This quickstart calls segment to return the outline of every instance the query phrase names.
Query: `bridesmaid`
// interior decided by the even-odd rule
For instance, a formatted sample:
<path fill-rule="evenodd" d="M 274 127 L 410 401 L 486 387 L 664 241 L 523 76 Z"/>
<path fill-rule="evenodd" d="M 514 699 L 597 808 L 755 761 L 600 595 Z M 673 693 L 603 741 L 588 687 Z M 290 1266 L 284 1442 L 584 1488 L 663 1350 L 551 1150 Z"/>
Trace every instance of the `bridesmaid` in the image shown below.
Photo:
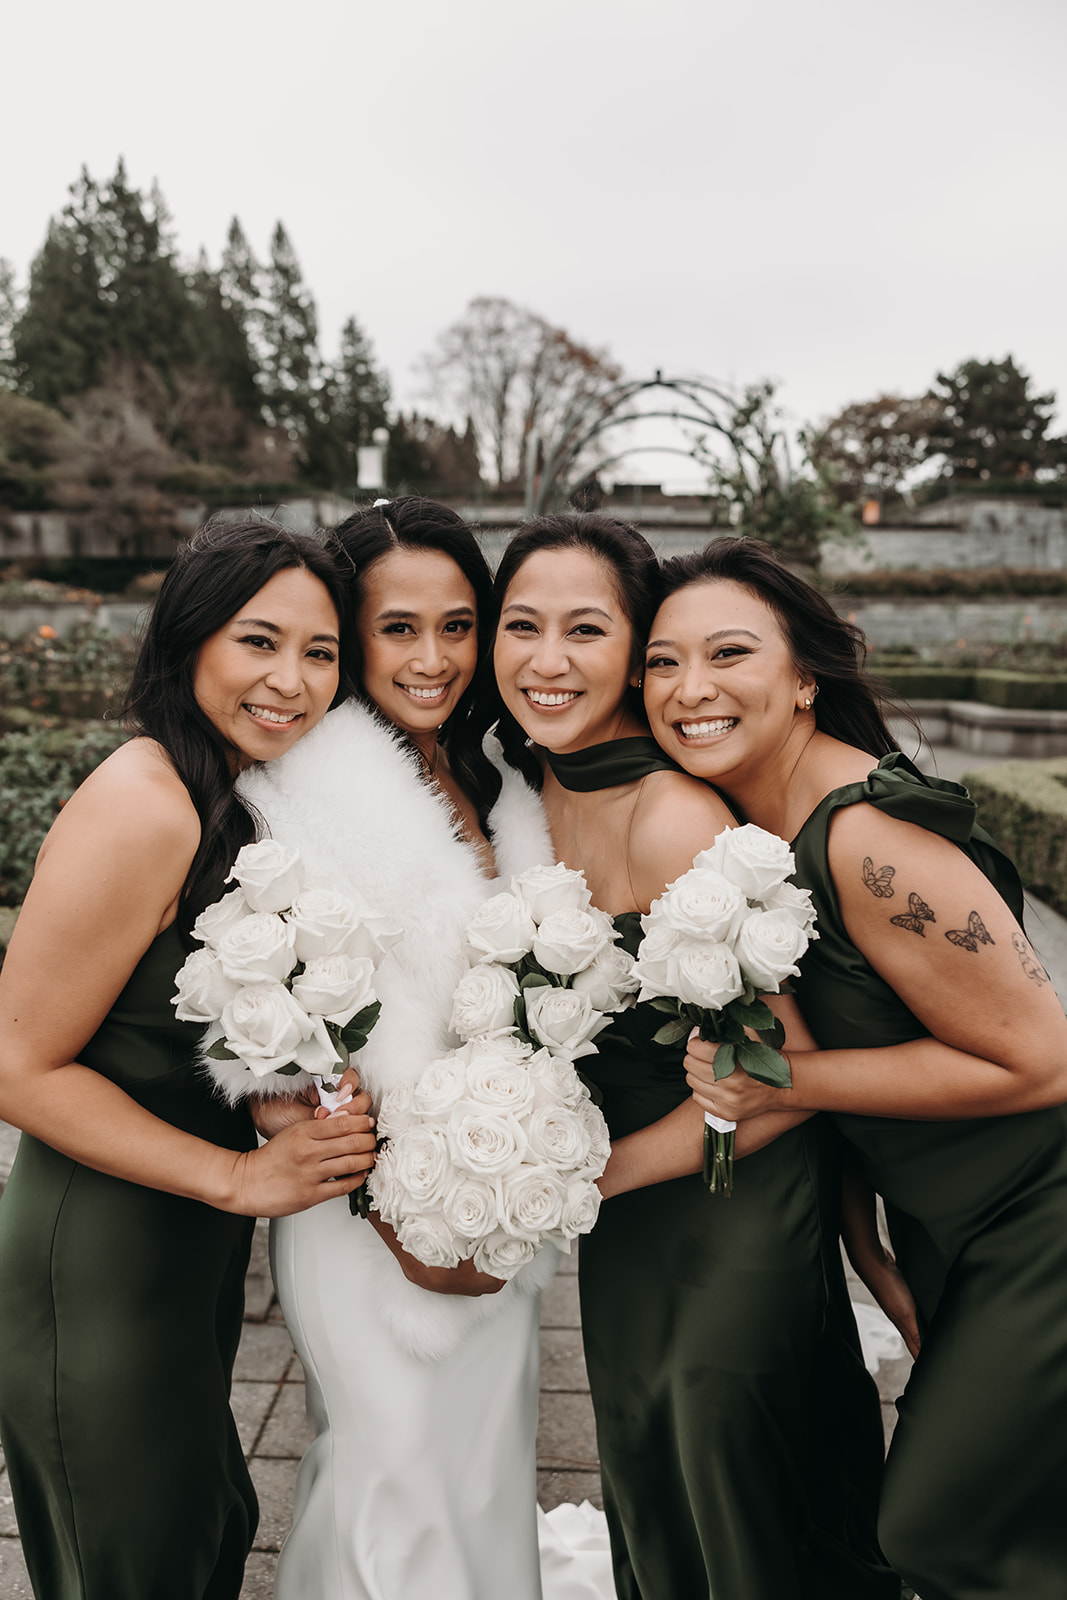
<path fill-rule="evenodd" d="M 683 1051 L 651 1042 L 663 1016 L 646 1004 L 619 1014 L 582 1068 L 597 1082 L 614 1142 L 598 1226 L 581 1246 L 580 1281 L 585 1350 L 595 1411 L 617 1592 L 623 1600 L 792 1600 L 862 1600 L 899 1595 L 899 1584 L 877 1554 L 872 1528 L 883 1450 L 877 1396 L 860 1360 L 837 1248 L 839 1174 L 822 1123 L 795 1116 L 772 1117 L 740 1143 L 734 1196 L 729 1203 L 709 1196 L 700 1177 L 703 1119 L 684 1082 Z M 686 777 L 650 738 L 639 695 L 641 647 L 653 609 L 657 569 L 652 550 L 636 531 L 601 515 L 543 517 L 524 528 L 506 549 L 497 577 L 500 616 L 494 660 L 504 710 L 499 730 L 506 753 L 540 783 L 558 858 L 585 872 L 594 904 L 611 913 L 631 952 L 640 938 L 639 916 L 733 818 L 716 793 Z M 836 1426 L 848 1418 L 851 1483 L 832 1457 Z M 812 1415 L 811 1390 L 819 1384 L 828 1399 L 826 1417 Z"/>
<path fill-rule="evenodd" d="M 196 915 L 219 896 L 237 850 L 255 837 L 255 820 L 233 792 L 238 770 L 281 755 L 321 719 L 338 693 L 346 606 L 341 576 L 320 546 L 266 522 L 254 520 L 202 529 L 169 569 L 147 627 L 129 694 L 128 715 L 137 735 L 108 758 L 69 800 L 47 837 L 0 978 L 0 1116 L 24 1129 L 15 1165 L 0 1206 L 0 1428 L 30 1580 L 42 1600 L 236 1600 L 256 1523 L 257 1505 L 228 1403 L 254 1216 L 290 1213 L 357 1187 L 371 1161 L 374 1140 L 360 1100 L 349 1117 L 295 1123 L 258 1150 L 250 1117 L 216 1102 L 197 1067 L 200 1026 L 175 1021 L 171 1001 Z"/>
<path fill-rule="evenodd" d="M 738 1072 L 714 1082 L 714 1046 L 694 1042 L 686 1063 L 700 1105 L 739 1120 L 786 1107 L 830 1112 L 867 1182 L 885 1197 L 894 1249 L 917 1301 L 922 1345 L 905 1394 L 887 1465 L 880 1530 L 887 1557 L 926 1600 L 1062 1600 L 1067 1575 L 1067 1216 L 1067 1018 L 1020 925 L 1022 895 L 1016 871 L 979 826 L 964 788 L 920 775 L 893 745 L 874 688 L 862 672 L 863 637 L 756 541 L 728 538 L 665 565 L 666 596 L 655 618 L 646 659 L 645 693 L 652 729 L 670 757 L 726 794 L 740 816 L 795 841 L 797 881 L 813 891 L 821 934 L 804 959 L 796 994 L 821 1047 L 792 1057 L 793 1088 L 771 1090 Z M 881 1252 L 872 1228 L 869 1252 Z"/>

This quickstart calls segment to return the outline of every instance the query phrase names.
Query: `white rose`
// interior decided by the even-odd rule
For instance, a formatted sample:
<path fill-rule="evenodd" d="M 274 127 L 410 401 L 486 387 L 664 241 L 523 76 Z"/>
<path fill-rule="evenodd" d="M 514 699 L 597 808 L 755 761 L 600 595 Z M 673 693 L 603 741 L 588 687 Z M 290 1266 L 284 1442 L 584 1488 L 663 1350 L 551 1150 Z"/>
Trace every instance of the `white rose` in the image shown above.
<path fill-rule="evenodd" d="M 559 1232 L 567 1242 L 578 1236 L 592 1231 L 598 1216 L 602 1197 L 596 1183 L 587 1178 L 574 1178 L 568 1182 Z"/>
<path fill-rule="evenodd" d="M 310 1030 L 307 1036 L 298 1046 L 294 1059 L 297 1065 L 309 1073 L 332 1078 L 340 1073 L 340 1057 L 326 1028 L 324 1019 L 320 1016 L 308 1016 Z"/>
<path fill-rule="evenodd" d="M 410 1202 L 402 1185 L 397 1181 L 393 1166 L 393 1148 L 389 1145 L 380 1150 L 366 1181 L 368 1193 L 371 1201 L 384 1220 L 395 1227 L 404 1217 L 410 1214 Z"/>
<path fill-rule="evenodd" d="M 500 1210 L 496 1185 L 487 1180 L 464 1174 L 449 1190 L 442 1203 L 441 1215 L 448 1226 L 457 1237 L 470 1241 L 478 1240 L 485 1237 L 500 1225 Z"/>
<path fill-rule="evenodd" d="M 603 1114 L 590 1098 L 584 1098 L 575 1109 L 589 1139 L 590 1153 L 581 1175 L 587 1178 L 598 1178 L 603 1171 L 611 1152 L 610 1135 Z"/>
<path fill-rule="evenodd" d="M 455 990 L 450 1027 L 463 1039 L 513 1026 L 515 1022 L 515 1001 L 520 993 L 518 981 L 510 968 L 492 963 L 480 963 L 472 968 L 460 981 Z"/>
<path fill-rule="evenodd" d="M 177 1020 L 198 1023 L 211 1023 L 219 1018 L 225 1005 L 235 997 L 239 986 L 226 977 L 218 958 L 210 949 L 199 949 L 190 954 L 176 976 L 177 993 L 172 999 Z"/>
<path fill-rule="evenodd" d="M 426 1124 L 411 1126 L 403 1135 L 391 1141 L 392 1171 L 396 1180 L 406 1192 L 413 1208 L 435 1207 L 444 1193 L 450 1170 L 448 1139 L 442 1129 Z"/>
<path fill-rule="evenodd" d="M 402 930 L 387 919 L 375 916 L 364 903 L 325 887 L 307 888 L 294 901 L 286 918 L 294 930 L 297 959 L 306 962 L 333 954 L 341 954 L 368 959 L 376 966 L 385 952 L 402 937 Z"/>
<path fill-rule="evenodd" d="M 744 992 L 744 983 L 738 962 L 727 945 L 694 945 L 677 949 L 667 965 L 672 993 L 682 1002 L 713 1010 L 720 1009 Z"/>
<path fill-rule="evenodd" d="M 623 1009 L 629 1004 L 640 984 L 634 974 L 634 960 L 625 950 L 614 944 L 607 944 L 596 956 L 591 964 L 572 978 L 571 990 L 586 996 L 593 1007 L 602 1012 L 613 1012 Z"/>
<path fill-rule="evenodd" d="M 634 975 L 640 985 L 639 1001 L 660 996 L 672 996 L 674 992 L 671 986 L 670 962 L 676 951 L 684 946 L 686 941 L 676 930 L 650 916 L 642 917 L 643 935 L 634 969 Z"/>
<path fill-rule="evenodd" d="M 742 926 L 735 946 L 737 958 L 744 974 L 758 991 L 777 993 L 783 980 L 799 973 L 797 962 L 808 946 L 807 936 L 790 910 L 752 911 Z"/>
<path fill-rule="evenodd" d="M 583 910 L 589 905 L 591 897 L 582 873 L 558 863 L 550 866 L 544 865 L 534 867 L 516 877 L 512 883 L 512 890 L 521 896 L 534 922 L 539 924 L 548 916 L 560 910 Z"/>
<path fill-rule="evenodd" d="M 582 1118 L 575 1110 L 563 1105 L 542 1105 L 532 1112 L 527 1123 L 529 1146 L 528 1159 L 548 1164 L 560 1171 L 574 1172 L 582 1169 L 591 1154 L 591 1142 Z"/>
<path fill-rule="evenodd" d="M 496 1109 L 510 1111 L 519 1117 L 530 1108 L 534 1099 L 534 1086 L 525 1064 L 498 1058 L 486 1054 L 471 1062 L 466 1069 L 467 1094 L 472 1101 Z"/>
<path fill-rule="evenodd" d="M 217 953 L 226 977 L 239 985 L 283 981 L 296 965 L 292 930 L 281 917 L 273 913 L 257 912 L 236 922 L 220 939 L 217 946 Z"/>
<path fill-rule="evenodd" d="M 242 847 L 225 882 L 238 882 L 252 911 L 270 913 L 285 910 L 292 904 L 303 883 L 304 875 L 298 851 L 275 840 L 268 839 Z"/>
<path fill-rule="evenodd" d="M 335 954 L 310 960 L 301 974 L 293 980 L 291 988 L 295 999 L 310 1013 L 321 1016 L 342 1027 L 376 999 L 373 982 L 375 967 L 369 958 Z"/>
<path fill-rule="evenodd" d="M 516 894 L 501 893 L 488 898 L 476 911 L 467 930 L 467 943 L 475 961 L 487 960 L 502 963 L 517 962 L 531 950 L 536 929 L 524 903 Z"/>
<path fill-rule="evenodd" d="M 500 1187 L 502 1218 L 501 1225 L 507 1232 L 526 1239 L 537 1239 L 558 1227 L 561 1220 L 566 1191 L 565 1186 L 558 1173 L 552 1169 L 525 1166 L 501 1180 Z"/>
<path fill-rule="evenodd" d="M 479 1242 L 473 1254 L 474 1264 L 477 1270 L 499 1278 L 510 1279 L 537 1255 L 537 1246 L 533 1241 L 522 1238 L 499 1228 Z"/>
<path fill-rule="evenodd" d="M 528 1143 L 526 1135 L 515 1115 L 505 1111 L 493 1111 L 485 1105 L 463 1099 L 452 1109 L 448 1129 L 448 1142 L 452 1160 L 459 1169 L 477 1176 L 489 1178 L 500 1177 L 518 1167 L 525 1155 Z"/>
<path fill-rule="evenodd" d="M 589 1091 L 581 1081 L 570 1060 L 552 1054 L 549 1050 L 542 1048 L 530 1059 L 528 1068 L 530 1077 L 535 1089 L 534 1106 L 576 1107 L 580 1101 L 589 1097 Z"/>
<path fill-rule="evenodd" d="M 441 1216 L 430 1213 L 414 1215 L 404 1218 L 397 1227 L 397 1236 L 402 1247 L 426 1265 L 433 1267 L 452 1267 L 458 1264 L 461 1258 L 457 1244 L 450 1229 Z"/>
<path fill-rule="evenodd" d="M 420 1118 L 414 1104 L 414 1086 L 408 1081 L 388 1090 L 383 1094 L 377 1114 L 376 1130 L 379 1138 L 393 1140 L 419 1122 Z"/>
<path fill-rule="evenodd" d="M 745 894 L 721 873 L 707 867 L 694 867 L 675 882 L 655 904 L 652 911 L 657 920 L 688 938 L 722 942 L 731 942 L 748 907 Z"/>
<path fill-rule="evenodd" d="M 242 890 L 238 887 L 224 895 L 221 899 L 206 907 L 193 924 L 192 933 L 194 938 L 213 947 L 226 932 L 237 922 L 250 914 L 251 909 Z"/>
<path fill-rule="evenodd" d="M 524 990 L 527 1026 L 526 1030 L 537 1043 L 572 1060 L 596 1052 L 592 1039 L 608 1025 L 608 1019 L 592 1006 L 587 996 L 550 985 L 541 985 Z"/>
<path fill-rule="evenodd" d="M 694 865 L 717 870 L 751 900 L 762 900 L 788 878 L 794 867 L 794 859 L 787 842 L 752 823 L 741 827 L 724 829 L 711 847 L 697 855 Z"/>
<path fill-rule="evenodd" d="M 438 1117 L 449 1111 L 466 1094 L 466 1065 L 454 1053 L 428 1065 L 412 1088 L 411 1104 L 415 1112 L 428 1117 Z"/>
<path fill-rule="evenodd" d="M 468 1065 L 489 1055 L 493 1060 L 520 1063 L 530 1061 L 534 1054 L 533 1046 L 511 1033 L 496 1032 L 492 1037 L 479 1036 L 472 1039 L 452 1053 Z"/>
<path fill-rule="evenodd" d="M 794 884 L 787 882 L 782 884 L 761 902 L 762 909 L 767 911 L 776 910 L 786 911 L 792 915 L 808 939 L 819 938 L 816 929 L 816 914 L 809 890 L 799 888 Z"/>
<path fill-rule="evenodd" d="M 271 982 L 242 987 L 222 1011 L 221 1022 L 226 1044 L 258 1078 L 294 1061 L 301 1043 L 310 1035 L 311 1021 L 281 982 Z"/>
<path fill-rule="evenodd" d="M 545 917 L 537 929 L 532 948 L 535 959 L 547 971 L 565 976 L 577 973 L 587 967 L 601 950 L 613 940 L 615 930 L 609 919 L 602 913 L 591 908 L 584 910 L 572 909 L 555 912 Z"/>

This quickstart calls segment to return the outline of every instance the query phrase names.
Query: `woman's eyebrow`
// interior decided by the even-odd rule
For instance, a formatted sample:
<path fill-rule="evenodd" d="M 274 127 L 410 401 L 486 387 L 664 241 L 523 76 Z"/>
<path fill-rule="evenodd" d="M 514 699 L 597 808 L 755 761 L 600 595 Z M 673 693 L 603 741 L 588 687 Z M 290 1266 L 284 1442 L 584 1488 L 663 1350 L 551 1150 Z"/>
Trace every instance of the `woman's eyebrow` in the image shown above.
<path fill-rule="evenodd" d="M 408 609 L 389 609 L 378 614 L 375 621 L 404 620 L 410 620 L 418 617 L 421 613 Z M 440 614 L 447 618 L 472 617 L 475 611 L 468 605 L 460 605 Z"/>
<path fill-rule="evenodd" d="M 234 624 L 235 627 L 257 627 L 275 636 L 280 636 L 284 630 L 278 625 L 264 619 L 248 618 L 238 619 Z M 312 636 L 312 642 L 329 642 L 339 646 L 339 637 L 332 633 L 317 633 Z"/>
<path fill-rule="evenodd" d="M 760 636 L 751 631 L 743 628 L 725 628 L 705 636 L 704 643 L 714 643 L 726 637 L 744 636 L 760 643 Z M 649 640 L 646 649 L 671 647 L 676 648 L 675 642 L 667 639 Z"/>

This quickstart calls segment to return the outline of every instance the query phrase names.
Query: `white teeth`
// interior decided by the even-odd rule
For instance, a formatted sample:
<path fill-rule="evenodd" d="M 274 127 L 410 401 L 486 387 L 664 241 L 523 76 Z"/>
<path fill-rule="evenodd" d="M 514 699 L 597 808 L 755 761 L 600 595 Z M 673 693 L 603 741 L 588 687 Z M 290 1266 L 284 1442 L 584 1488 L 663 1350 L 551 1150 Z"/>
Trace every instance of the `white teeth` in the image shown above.
<path fill-rule="evenodd" d="M 280 724 L 287 724 L 295 721 L 299 713 L 294 712 L 288 713 L 281 713 L 268 708 L 258 707 L 247 703 L 245 709 L 252 715 L 259 719 Z"/>
<path fill-rule="evenodd" d="M 524 691 L 528 698 L 535 704 L 546 707 L 563 705 L 579 697 L 577 691 L 551 692 L 528 689 Z"/>
<path fill-rule="evenodd" d="M 447 691 L 449 684 L 438 686 L 434 688 L 425 688 L 403 684 L 398 685 L 414 698 L 428 700 L 435 700 L 441 698 Z"/>
<path fill-rule="evenodd" d="M 736 725 L 737 718 L 720 718 L 691 723 L 680 723 L 680 729 L 685 738 L 697 738 L 713 736 L 719 734 L 724 733 Z"/>

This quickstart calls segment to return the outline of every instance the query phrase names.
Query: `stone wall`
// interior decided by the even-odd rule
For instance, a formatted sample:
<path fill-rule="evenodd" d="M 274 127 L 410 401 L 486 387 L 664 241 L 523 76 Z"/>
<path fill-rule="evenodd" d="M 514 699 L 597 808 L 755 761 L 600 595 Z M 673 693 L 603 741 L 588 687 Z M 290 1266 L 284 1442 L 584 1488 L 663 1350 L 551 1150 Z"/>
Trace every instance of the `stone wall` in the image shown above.
<path fill-rule="evenodd" d="M 1009 567 L 1027 569 L 1064 569 L 1067 565 L 1067 508 L 1041 504 L 1024 497 L 996 499 L 955 497 L 922 509 L 913 527 L 865 527 L 855 542 L 828 542 L 821 553 L 824 570 L 837 575 L 873 570 Z"/>

